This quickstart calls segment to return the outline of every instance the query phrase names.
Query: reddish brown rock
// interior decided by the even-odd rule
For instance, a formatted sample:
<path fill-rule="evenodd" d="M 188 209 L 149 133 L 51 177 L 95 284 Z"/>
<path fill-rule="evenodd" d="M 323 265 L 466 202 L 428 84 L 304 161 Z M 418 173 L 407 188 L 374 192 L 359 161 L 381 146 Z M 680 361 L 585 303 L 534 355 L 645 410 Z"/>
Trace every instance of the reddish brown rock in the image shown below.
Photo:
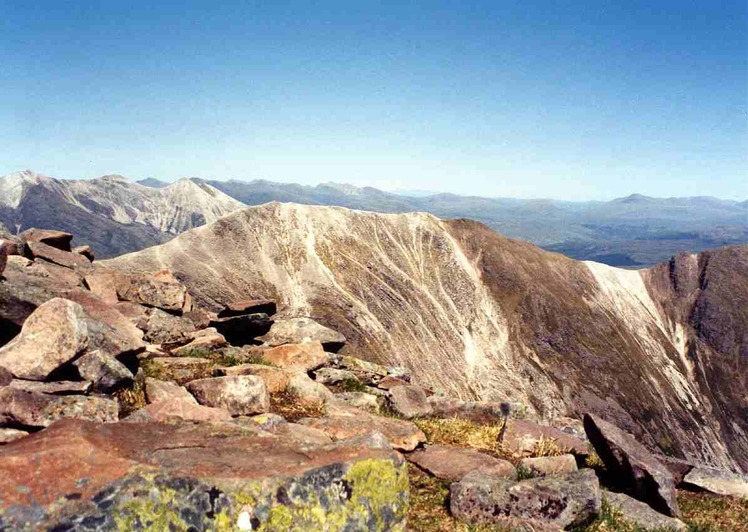
<path fill-rule="evenodd" d="M 407 419 L 428 416 L 433 412 L 427 396 L 423 388 L 411 385 L 391 387 L 388 396 L 388 405 L 394 412 Z"/>
<path fill-rule="evenodd" d="M 285 371 L 279 368 L 260 364 L 240 364 L 240 365 L 222 368 L 217 369 L 217 374 L 224 376 L 234 376 L 253 375 L 258 377 L 263 380 L 268 391 L 270 394 L 286 391 L 290 381 L 290 375 Z"/>
<path fill-rule="evenodd" d="M 26 243 L 34 242 L 41 243 L 63 251 L 71 251 L 71 242 L 74 235 L 62 231 L 31 228 L 23 232 L 18 236 Z"/>
<path fill-rule="evenodd" d="M 673 477 L 669 470 L 651 453 L 631 436 L 615 426 L 591 414 L 585 414 L 584 425 L 588 438 L 606 467 L 607 472 L 621 490 L 639 500 L 645 502 L 658 511 L 672 517 L 678 517 L 680 512 L 676 498 L 676 492 Z"/>
<path fill-rule="evenodd" d="M 147 530 L 214 530 L 226 527 L 283 530 L 291 524 L 301 530 L 323 530 L 331 521 L 346 530 L 403 530 L 408 508 L 408 476 L 402 459 L 376 437 L 322 446 L 303 445 L 291 438 L 251 430 L 231 424 L 179 423 L 119 423 L 103 425 L 65 419 L 44 431 L 0 447 L 0 528 L 81 530 L 94 523 L 101 531 L 122 528 L 124 523 L 137 523 Z"/>
<path fill-rule="evenodd" d="M 40 258 L 64 267 L 74 269 L 79 269 L 86 272 L 92 268 L 91 263 L 86 257 L 69 251 L 64 251 L 40 242 L 27 242 L 26 247 L 26 251 L 30 258 L 36 259 Z"/>
<path fill-rule="evenodd" d="M 206 406 L 221 408 L 226 410 L 233 415 L 250 415 L 268 412 L 270 407 L 268 391 L 263 380 L 255 376 L 224 376 L 197 380 L 187 383 L 186 387 L 199 403 Z"/>
<path fill-rule="evenodd" d="M 0 367 L 0 387 L 10 384 L 13 379 L 13 376 L 11 372 L 5 368 L 1 366 Z"/>
<path fill-rule="evenodd" d="M 269 349 L 263 353 L 264 360 L 273 365 L 289 371 L 301 371 L 308 372 L 320 367 L 328 362 L 328 357 L 323 348 L 321 343 L 317 341 L 300 344 L 289 344 Z"/>
<path fill-rule="evenodd" d="M 201 422 L 216 422 L 229 421 L 233 418 L 229 412 L 221 408 L 216 408 L 200 405 L 195 401 L 179 397 L 160 399 L 130 414 L 123 422 L 146 422 L 150 421 L 163 422 L 178 420 Z"/>
<path fill-rule="evenodd" d="M 437 478 L 454 482 L 458 481 L 473 471 L 479 471 L 490 475 L 515 480 L 517 476 L 517 471 L 511 463 L 474 450 L 442 445 L 430 445 L 423 449 L 420 449 L 406 455 L 406 459 Z"/>
<path fill-rule="evenodd" d="M 384 390 L 389 390 L 397 386 L 404 386 L 409 384 L 408 382 L 400 378 L 388 375 L 383 378 L 377 383 L 377 387 Z"/>
<path fill-rule="evenodd" d="M 88 323 L 83 308 L 78 304 L 65 299 L 55 298 L 37 308 L 24 324 L 20 335 L 0 349 L 0 365 L 9 370 L 15 377 L 33 380 L 42 380 L 47 378 L 52 372 L 84 351 L 89 345 Z"/>
<path fill-rule="evenodd" d="M 555 475 L 574 472 L 578 470 L 576 460 L 574 456 L 570 454 L 564 454 L 566 455 L 525 458 L 520 460 L 518 467 L 534 477 Z"/>
<path fill-rule="evenodd" d="M 115 277 L 112 272 L 105 270 L 98 270 L 86 275 L 84 279 L 85 284 L 90 291 L 100 299 L 108 304 L 113 305 L 117 304 L 119 300 L 117 294 Z"/>
<path fill-rule="evenodd" d="M 381 432 L 387 439 L 393 448 L 404 451 L 412 451 L 421 443 L 426 441 L 425 434 L 414 424 L 407 421 L 382 417 L 352 408 L 338 409 L 338 410 L 328 417 L 318 418 L 306 418 L 299 421 L 299 423 L 323 431 L 335 440 L 339 440 L 366 435 L 373 431 Z"/>
<path fill-rule="evenodd" d="M 88 259 L 89 261 L 93 262 L 95 258 L 93 251 L 89 245 L 84 245 L 80 246 L 77 246 L 70 251 L 81 255 Z"/>
<path fill-rule="evenodd" d="M 153 403 L 167 399 L 179 399 L 196 404 L 198 403 L 193 396 L 183 387 L 171 382 L 158 380 L 150 377 L 146 377 L 145 382 L 145 389 L 146 399 L 149 403 Z"/>
<path fill-rule="evenodd" d="M 73 418 L 104 422 L 112 422 L 118 420 L 118 407 L 116 402 L 102 397 L 71 395 L 62 396 L 37 393 L 20 390 L 10 387 L 0 388 L 0 426 L 31 428 L 43 428 L 62 418 Z"/>
<path fill-rule="evenodd" d="M 174 355 L 182 356 L 196 350 L 210 350 L 223 347 L 228 344 L 224 336 L 217 332 L 215 328 L 208 328 L 192 333 L 192 340 L 184 345 L 171 350 Z"/>
<path fill-rule="evenodd" d="M 236 316 L 248 314 L 262 313 L 272 317 L 277 311 L 277 306 L 275 301 L 269 299 L 259 298 L 255 299 L 242 300 L 234 302 L 225 306 L 226 307 L 217 314 L 219 318 Z"/>

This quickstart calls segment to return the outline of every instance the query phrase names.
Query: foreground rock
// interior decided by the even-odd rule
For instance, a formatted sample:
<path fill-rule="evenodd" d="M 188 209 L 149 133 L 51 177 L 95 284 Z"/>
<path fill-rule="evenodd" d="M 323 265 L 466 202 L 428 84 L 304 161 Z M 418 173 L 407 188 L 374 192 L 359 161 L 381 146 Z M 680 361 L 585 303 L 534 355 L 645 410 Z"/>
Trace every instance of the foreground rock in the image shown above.
<path fill-rule="evenodd" d="M 90 271 L 92 268 L 90 260 L 82 255 L 68 251 L 63 251 L 59 249 L 41 242 L 26 242 L 26 252 L 30 259 L 42 259 L 60 266 L 72 269 L 78 269 L 84 271 Z"/>
<path fill-rule="evenodd" d="M 412 451 L 421 443 L 426 441 L 425 434 L 413 423 L 406 421 L 374 415 L 357 409 L 347 407 L 345 408 L 337 408 L 329 417 L 317 418 L 304 418 L 298 423 L 321 430 L 336 440 L 362 436 L 374 431 L 382 433 L 387 439 L 393 448 L 402 451 Z"/>
<path fill-rule="evenodd" d="M 563 529 L 583 524 L 596 516 L 601 508 L 601 492 L 597 478 L 592 470 L 583 470 L 574 473 L 517 482 L 479 472 L 472 473 L 450 487 L 450 508 L 452 515 L 461 521 L 476 524 L 499 524 L 513 527 L 523 524 L 536 525 L 538 530 Z"/>
<path fill-rule="evenodd" d="M 687 526 L 681 521 L 675 518 L 669 517 L 657 512 L 646 504 L 622 493 L 605 492 L 604 497 L 613 509 L 621 513 L 624 520 L 635 525 L 644 531 L 655 531 L 659 532 L 666 531 L 683 531 L 687 530 Z"/>
<path fill-rule="evenodd" d="M 669 470 L 661 463 L 642 445 L 631 436 L 613 425 L 591 414 L 584 416 L 584 426 L 590 442 L 605 465 L 610 476 L 622 491 L 648 504 L 657 511 L 676 518 L 680 514 L 676 498 L 676 493 L 673 477 Z"/>
<path fill-rule="evenodd" d="M 187 390 L 193 395 L 200 404 L 211 407 L 224 409 L 233 415 L 250 415 L 268 412 L 270 407 L 269 395 L 264 382 L 260 377 L 251 376 L 229 376 L 201 379 L 190 382 L 186 385 Z"/>
<path fill-rule="evenodd" d="M 345 344 L 346 338 L 340 333 L 322 325 L 310 318 L 295 318 L 286 320 L 277 320 L 266 334 L 257 339 L 270 346 L 277 346 L 285 344 L 300 343 L 311 341 L 317 341 L 321 343 L 326 351 L 335 353 L 341 349 Z"/>
<path fill-rule="evenodd" d="M 695 467 L 683 478 L 683 483 L 686 487 L 695 488 L 717 494 L 744 498 L 748 499 L 748 476 L 736 474 L 726 471 L 703 467 Z"/>
<path fill-rule="evenodd" d="M 417 450 L 407 455 L 406 459 L 437 478 L 454 482 L 459 481 L 470 473 L 477 471 L 489 475 L 513 480 L 517 479 L 517 471 L 511 463 L 474 450 L 442 445 L 431 445 L 423 449 Z"/>
<path fill-rule="evenodd" d="M 0 529 L 133 530 L 403 530 L 408 507 L 408 480 L 404 461 L 377 436 L 313 448 L 289 439 L 230 425 L 140 423 L 103 425 L 65 419 L 42 433 L 0 447 Z"/>
<path fill-rule="evenodd" d="M 198 403 L 191 394 L 183 387 L 171 382 L 158 380 L 150 377 L 145 378 L 145 390 L 146 400 L 151 403 L 166 399 L 181 399 L 196 404 Z"/>
<path fill-rule="evenodd" d="M 65 299 L 55 298 L 38 307 L 24 323 L 21 334 L 0 350 L 0 365 L 8 369 L 15 377 L 33 380 L 44 380 L 55 370 L 63 364 L 73 359 L 88 347 L 88 326 L 83 308 L 78 304 Z"/>
<path fill-rule="evenodd" d="M 118 420 L 118 406 L 115 401 L 101 397 L 72 395 L 59 396 L 21 390 L 10 387 L 0 388 L 0 426 L 5 427 L 28 429 L 37 429 L 46 427 L 58 420 L 65 418 L 73 418 L 104 422 L 112 422 Z"/>

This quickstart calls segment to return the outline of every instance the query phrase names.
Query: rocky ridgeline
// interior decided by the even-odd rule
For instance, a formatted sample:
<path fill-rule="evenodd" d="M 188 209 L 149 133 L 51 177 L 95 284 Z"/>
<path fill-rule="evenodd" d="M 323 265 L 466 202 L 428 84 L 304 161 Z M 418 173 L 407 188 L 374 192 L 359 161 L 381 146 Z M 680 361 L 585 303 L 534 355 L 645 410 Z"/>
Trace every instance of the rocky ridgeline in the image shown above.
<path fill-rule="evenodd" d="M 71 234 L 32 230 L 0 243 L 0 434 L 0 529 L 19 530 L 405 530 L 409 505 L 408 463 L 430 475 L 451 482 L 450 513 L 466 523 L 496 523 L 527 530 L 558 530 L 581 526 L 597 517 L 604 498 L 642 528 L 684 530 L 675 496 L 677 486 L 748 498 L 748 480 L 736 475 L 654 455 L 631 436 L 592 414 L 580 420 L 560 419 L 549 425 L 507 417 L 509 404 L 455 400 L 413 382 L 407 368 L 386 367 L 340 353 L 346 337 L 306 317 L 275 318 L 276 303 L 262 298 L 228 303 L 216 313 L 195 305 L 186 287 L 166 271 L 150 275 L 125 274 L 96 264 L 88 247 L 71 248 Z M 455 418 L 502 427 L 502 447 L 513 460 L 458 446 L 429 444 L 418 420 Z M 587 468 L 593 448 L 605 469 Z M 556 451 L 545 457 L 537 450 L 550 443 Z"/>

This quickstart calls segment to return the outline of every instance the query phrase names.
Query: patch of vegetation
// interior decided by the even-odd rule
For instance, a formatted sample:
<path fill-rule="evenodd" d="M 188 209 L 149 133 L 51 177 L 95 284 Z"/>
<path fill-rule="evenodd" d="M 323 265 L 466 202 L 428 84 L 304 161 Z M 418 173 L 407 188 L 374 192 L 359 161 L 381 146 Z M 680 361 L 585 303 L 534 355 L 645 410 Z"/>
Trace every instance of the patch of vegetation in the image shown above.
<path fill-rule="evenodd" d="M 114 397 L 118 403 L 120 418 L 125 417 L 131 413 L 147 405 L 144 382 L 138 379 L 137 378 L 131 388 L 122 388 L 114 392 Z"/>
<path fill-rule="evenodd" d="M 227 348 L 221 348 L 213 350 L 204 348 L 192 348 L 179 353 L 179 357 L 189 357 L 204 358 L 210 360 L 220 367 L 228 367 L 248 363 L 253 364 L 272 365 L 264 359 L 262 353 L 243 350 L 235 347 L 229 347 Z"/>
<path fill-rule="evenodd" d="M 682 520 L 688 524 L 690 532 L 748 532 L 748 499 L 741 499 L 704 493 L 695 493 L 684 491 L 678 491 L 678 502 L 682 512 Z"/>
<path fill-rule="evenodd" d="M 585 461 L 585 466 L 593 469 L 600 470 L 604 470 L 605 466 L 603 462 L 595 450 L 590 447 L 589 453 Z"/>
<path fill-rule="evenodd" d="M 270 412 L 281 416 L 289 422 L 295 422 L 303 418 L 309 417 L 318 418 L 324 416 L 324 405 L 321 403 L 310 403 L 301 401 L 295 394 L 288 392 L 279 392 L 270 395 Z"/>
<path fill-rule="evenodd" d="M 646 532 L 646 529 L 625 520 L 621 512 L 615 507 L 611 506 L 607 500 L 603 498 L 600 512 L 597 518 L 590 524 L 572 529 L 576 532 Z"/>
<path fill-rule="evenodd" d="M 368 387 L 363 383 L 359 380 L 354 378 L 348 378 L 338 382 L 334 385 L 335 391 L 340 392 L 368 392 Z"/>

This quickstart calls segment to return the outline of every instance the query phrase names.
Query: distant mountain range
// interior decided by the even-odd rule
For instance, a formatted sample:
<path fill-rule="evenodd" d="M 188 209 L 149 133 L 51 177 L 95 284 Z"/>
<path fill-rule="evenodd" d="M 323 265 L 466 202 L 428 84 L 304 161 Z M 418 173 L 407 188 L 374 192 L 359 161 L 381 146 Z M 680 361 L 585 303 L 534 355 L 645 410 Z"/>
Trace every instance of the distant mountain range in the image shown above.
<path fill-rule="evenodd" d="M 182 179 L 172 185 L 150 177 L 133 184 L 120 176 L 108 176 L 92 180 L 60 180 L 25 171 L 0 178 L 0 222 L 9 228 L 39 226 L 68 230 L 92 245 L 105 258 L 164 242 L 182 231 L 216 219 L 245 205 L 257 205 L 273 201 L 333 206 L 388 213 L 423 211 L 444 218 L 469 218 L 482 222 L 505 236 L 522 239 L 581 260 L 592 260 L 617 266 L 640 267 L 658 263 L 681 251 L 697 251 L 732 244 L 748 243 L 748 203 L 705 197 L 681 198 L 657 198 L 635 195 L 606 202 L 578 202 L 475 197 L 450 194 L 394 193 L 373 188 L 331 183 L 309 186 L 264 181 Z"/>

